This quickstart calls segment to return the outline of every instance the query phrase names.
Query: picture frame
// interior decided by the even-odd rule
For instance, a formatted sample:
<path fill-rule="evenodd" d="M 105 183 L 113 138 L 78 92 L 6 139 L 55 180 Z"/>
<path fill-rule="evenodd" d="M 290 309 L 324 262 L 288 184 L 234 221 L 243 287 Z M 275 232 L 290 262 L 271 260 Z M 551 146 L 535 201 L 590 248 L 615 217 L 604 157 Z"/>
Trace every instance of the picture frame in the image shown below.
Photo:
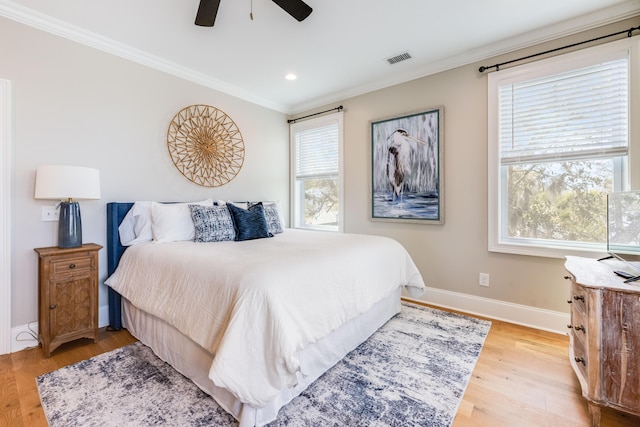
<path fill-rule="evenodd" d="M 444 107 L 441 106 L 395 117 L 370 121 L 371 147 L 371 219 L 376 221 L 407 222 L 411 223 L 444 224 L 443 139 L 443 119 Z"/>

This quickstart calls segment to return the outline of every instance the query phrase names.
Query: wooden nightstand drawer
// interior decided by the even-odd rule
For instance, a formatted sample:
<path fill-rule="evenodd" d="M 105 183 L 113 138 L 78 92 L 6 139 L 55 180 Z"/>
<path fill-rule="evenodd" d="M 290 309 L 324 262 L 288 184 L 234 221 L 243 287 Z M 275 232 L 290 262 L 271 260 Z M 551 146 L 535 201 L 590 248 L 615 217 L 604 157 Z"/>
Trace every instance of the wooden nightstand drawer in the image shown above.
<path fill-rule="evenodd" d="M 89 271 L 93 268 L 93 257 L 89 256 L 83 256 L 79 257 L 67 258 L 52 260 L 51 263 L 51 273 L 54 275 L 62 274 L 81 273 Z"/>

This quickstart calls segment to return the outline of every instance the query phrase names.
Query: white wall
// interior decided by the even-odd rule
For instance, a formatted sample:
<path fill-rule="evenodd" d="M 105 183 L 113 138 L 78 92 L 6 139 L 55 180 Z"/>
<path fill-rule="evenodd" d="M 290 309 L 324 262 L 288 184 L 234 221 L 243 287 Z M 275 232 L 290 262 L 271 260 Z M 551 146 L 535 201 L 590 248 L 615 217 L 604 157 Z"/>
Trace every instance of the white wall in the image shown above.
<path fill-rule="evenodd" d="M 57 222 L 41 222 L 41 207 L 53 203 L 33 198 L 35 170 L 41 164 L 70 164 L 98 168 L 101 172 L 102 200 L 81 202 L 84 241 L 106 245 L 106 203 L 110 201 L 161 200 L 185 201 L 205 198 L 245 200 L 280 200 L 288 213 L 288 125 L 283 114 L 235 98 L 6 19 L 0 19 L 0 77 L 11 81 L 13 86 L 13 126 L 12 251 L 12 327 L 18 327 L 37 320 L 37 257 L 33 248 L 57 245 Z M 245 145 L 245 161 L 240 173 L 226 186 L 211 189 L 193 184 L 180 174 L 169 157 L 166 140 L 168 125 L 178 111 L 191 104 L 207 104 L 219 108 L 232 118 L 241 131 Z M 102 282 L 106 277 L 106 250 L 100 252 L 100 304 L 104 312 L 107 304 L 106 290 Z"/>

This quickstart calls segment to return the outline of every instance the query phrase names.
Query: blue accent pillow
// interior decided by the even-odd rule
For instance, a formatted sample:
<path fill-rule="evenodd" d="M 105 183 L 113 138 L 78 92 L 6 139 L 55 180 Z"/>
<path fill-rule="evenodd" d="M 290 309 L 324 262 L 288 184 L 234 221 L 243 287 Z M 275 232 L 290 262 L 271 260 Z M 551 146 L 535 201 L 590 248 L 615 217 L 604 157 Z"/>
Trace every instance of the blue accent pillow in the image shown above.
<path fill-rule="evenodd" d="M 231 203 L 226 204 L 233 221 L 235 232 L 235 240 L 239 241 L 263 238 L 272 237 L 274 236 L 269 232 L 262 203 L 260 202 L 246 209 L 239 208 Z"/>
<path fill-rule="evenodd" d="M 195 236 L 194 240 L 197 242 L 207 242 L 230 241 L 235 240 L 235 233 L 234 224 L 229 211 L 225 206 L 209 206 L 193 205 L 189 205 L 195 229 Z"/>

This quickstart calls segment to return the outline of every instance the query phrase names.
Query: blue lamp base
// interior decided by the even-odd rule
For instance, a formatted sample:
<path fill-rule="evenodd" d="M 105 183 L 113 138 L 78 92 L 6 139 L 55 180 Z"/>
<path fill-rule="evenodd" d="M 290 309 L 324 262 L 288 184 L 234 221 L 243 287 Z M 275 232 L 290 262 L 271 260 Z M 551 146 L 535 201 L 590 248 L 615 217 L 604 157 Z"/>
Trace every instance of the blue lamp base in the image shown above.
<path fill-rule="evenodd" d="M 58 248 L 73 248 L 82 246 L 82 227 L 81 222 L 80 207 L 78 202 L 68 201 L 64 201 L 60 203 L 60 209 L 58 235 Z"/>

